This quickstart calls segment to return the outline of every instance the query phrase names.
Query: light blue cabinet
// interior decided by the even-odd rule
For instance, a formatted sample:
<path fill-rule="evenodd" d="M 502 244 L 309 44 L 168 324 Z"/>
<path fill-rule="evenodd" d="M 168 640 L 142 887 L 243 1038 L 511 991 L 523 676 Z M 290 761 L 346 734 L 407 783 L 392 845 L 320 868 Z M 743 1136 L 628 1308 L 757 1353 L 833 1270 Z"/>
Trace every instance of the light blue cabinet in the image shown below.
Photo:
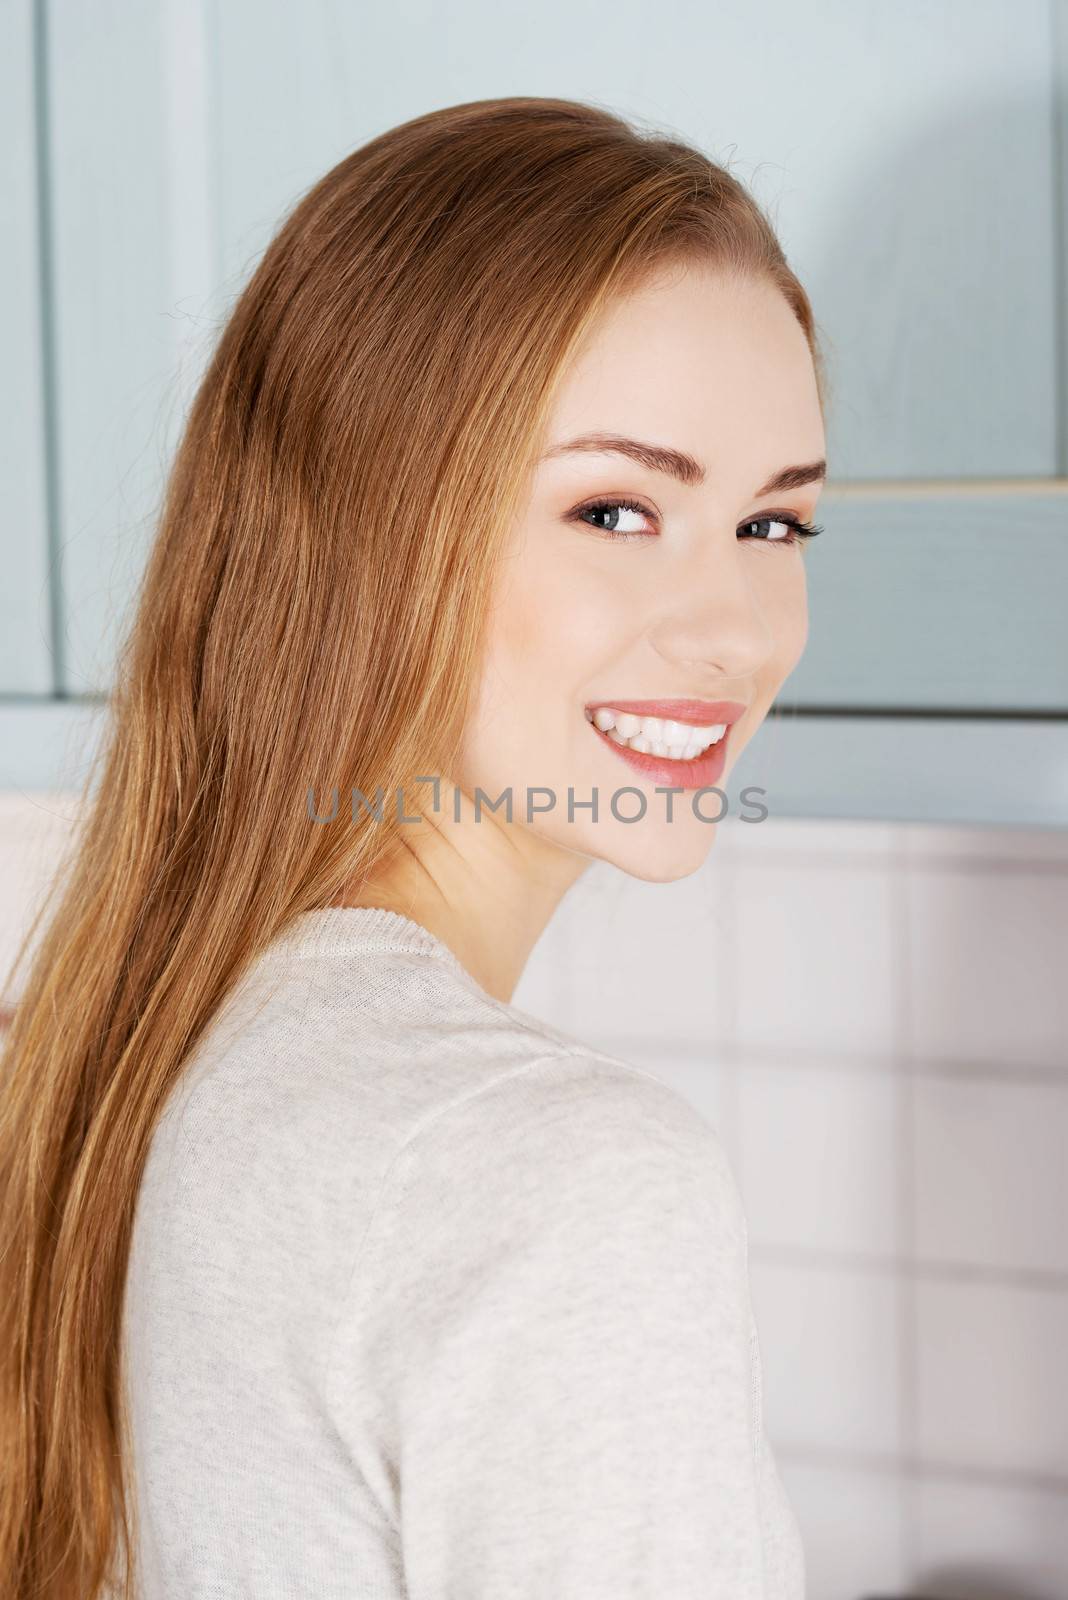
<path fill-rule="evenodd" d="M 784 706 L 849 708 L 855 710 L 963 713 L 1068 715 L 1068 480 L 1016 484 L 928 485 L 909 492 L 893 484 L 825 492 L 818 517 L 826 531 L 805 550 L 811 624 L 805 653 L 779 699 Z"/>
<path fill-rule="evenodd" d="M 54 691 L 49 499 L 51 471 L 46 401 L 48 361 L 47 241 L 38 226 L 39 204 L 44 176 L 38 150 L 37 41 L 31 0 L 4 0 L 0 63 L 0 314 L 3 320 L 2 367 L 0 374 L 0 514 L 2 518 L 0 601 L 0 691 L 9 696 L 47 697 Z"/>
<path fill-rule="evenodd" d="M 63 613 L 63 687 L 70 695 L 106 691 L 119 636 L 150 542 L 167 464 L 177 441 L 189 355 L 211 274 L 203 265 L 197 219 L 208 168 L 195 98 L 196 79 L 190 48 L 201 5 L 139 0 L 51 0 L 47 7 L 48 151 L 51 179 L 56 386 L 55 413 L 60 482 L 58 516 Z"/>
<path fill-rule="evenodd" d="M 431 107 L 504 93 L 560 94 L 619 107 L 649 126 L 676 129 L 732 168 L 767 208 L 815 303 L 830 367 L 829 486 L 818 515 L 828 531 L 805 552 L 812 609 L 808 651 L 737 771 L 776 770 L 781 809 L 799 814 L 1068 823 L 1068 41 L 1068 0 L 906 0 L 894 7 L 834 0 L 801 9 L 783 0 L 705 6 L 668 0 L 651 29 L 649 0 L 623 0 L 608 30 L 594 0 L 502 15 L 488 5 L 366 7 L 325 0 L 38 0 L 4 0 L 0 65 L 10 235 L 3 263 L 9 352 L 4 374 L 3 597 L 0 601 L 0 784 L 44 785 L 80 776 L 56 751 L 87 747 L 154 527 L 159 497 L 186 403 L 228 308 L 288 206 L 343 154 L 383 129 Z"/>

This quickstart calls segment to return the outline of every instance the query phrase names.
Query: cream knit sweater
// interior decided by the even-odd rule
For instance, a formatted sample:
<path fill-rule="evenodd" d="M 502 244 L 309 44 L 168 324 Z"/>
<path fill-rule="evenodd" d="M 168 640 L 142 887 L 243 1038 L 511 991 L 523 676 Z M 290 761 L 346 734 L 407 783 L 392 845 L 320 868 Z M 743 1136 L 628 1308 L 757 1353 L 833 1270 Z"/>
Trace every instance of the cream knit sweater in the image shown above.
<path fill-rule="evenodd" d="M 656 1075 L 588 1048 L 488 994 L 431 932 L 393 911 L 335 907 L 305 914 L 258 959 L 214 1019 L 183 1074 L 155 1133 L 137 1207 L 122 1331 L 142 1600 L 660 1600 L 803 1600 L 804 1566 L 799 1531 L 762 1426 L 760 1350 L 749 1298 L 746 1226 L 738 1190 L 716 1131 Z"/>

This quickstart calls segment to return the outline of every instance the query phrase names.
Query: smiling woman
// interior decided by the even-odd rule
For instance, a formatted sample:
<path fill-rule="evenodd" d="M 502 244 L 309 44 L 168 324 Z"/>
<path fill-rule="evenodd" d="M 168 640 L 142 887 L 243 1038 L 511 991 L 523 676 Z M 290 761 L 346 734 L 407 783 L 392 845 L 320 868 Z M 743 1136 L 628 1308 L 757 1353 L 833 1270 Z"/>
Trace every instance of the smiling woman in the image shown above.
<path fill-rule="evenodd" d="M 509 1003 L 526 958 L 563 896 L 593 859 L 660 882 L 693 872 L 716 836 L 697 803 L 744 749 L 803 650 L 808 627 L 803 552 L 825 466 L 820 362 L 810 304 L 758 206 L 729 173 L 686 145 L 572 101 L 520 97 L 450 106 L 390 130 L 339 162 L 288 215 L 233 311 L 190 412 L 113 697 L 111 728 L 69 868 L 26 942 L 35 953 L 0 1064 L 0 1460 L 0 1592 L 14 1600 L 230 1594 L 558 1600 L 801 1600 L 801 1540 L 764 1432 L 741 1198 L 714 1129 L 654 1076 L 567 1038 Z M 324 825 L 309 801 L 321 787 L 398 799 Z"/>

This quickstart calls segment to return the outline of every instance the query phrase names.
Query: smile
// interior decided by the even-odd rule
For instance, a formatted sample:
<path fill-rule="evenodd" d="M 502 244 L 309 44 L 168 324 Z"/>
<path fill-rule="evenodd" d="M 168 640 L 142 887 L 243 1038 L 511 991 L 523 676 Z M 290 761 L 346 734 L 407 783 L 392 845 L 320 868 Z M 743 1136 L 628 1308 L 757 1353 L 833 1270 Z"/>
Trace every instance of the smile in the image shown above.
<path fill-rule="evenodd" d="M 743 702 L 682 699 L 665 699 L 650 701 L 595 702 L 584 707 L 585 717 L 597 737 L 643 779 L 676 789 L 697 790 L 716 785 L 725 772 L 727 747 L 732 724 L 744 716 L 749 707 Z"/>
<path fill-rule="evenodd" d="M 586 710 L 587 719 L 616 743 L 638 752 L 678 760 L 693 760 L 722 739 L 728 725 L 724 722 L 705 725 L 696 725 L 666 718 L 639 715 L 602 706 L 593 711 Z"/>

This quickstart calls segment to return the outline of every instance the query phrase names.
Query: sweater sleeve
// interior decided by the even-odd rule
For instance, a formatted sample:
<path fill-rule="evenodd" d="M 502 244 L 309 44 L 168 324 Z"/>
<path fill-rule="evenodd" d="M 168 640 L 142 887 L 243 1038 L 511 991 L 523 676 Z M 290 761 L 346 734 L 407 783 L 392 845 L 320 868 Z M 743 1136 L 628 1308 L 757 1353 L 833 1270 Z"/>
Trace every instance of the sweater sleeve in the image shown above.
<path fill-rule="evenodd" d="M 765 1594 L 760 1507 L 759 1395 L 755 1394 L 745 1219 L 730 1165 L 714 1128 L 666 1084 L 592 1052 L 531 1063 L 451 1105 L 407 1141 L 388 1172 L 332 1347 L 333 1398 L 342 1436 L 395 1530 L 409 1600 L 727 1600 L 758 1600 Z"/>

